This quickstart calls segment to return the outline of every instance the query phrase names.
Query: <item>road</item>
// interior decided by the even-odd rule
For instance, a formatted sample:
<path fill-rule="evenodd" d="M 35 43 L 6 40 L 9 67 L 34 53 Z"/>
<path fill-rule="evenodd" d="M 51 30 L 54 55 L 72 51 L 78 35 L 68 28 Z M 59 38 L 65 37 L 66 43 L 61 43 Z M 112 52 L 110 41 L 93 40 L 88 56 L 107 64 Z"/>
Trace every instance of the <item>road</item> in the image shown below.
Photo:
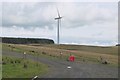
<path fill-rule="evenodd" d="M 39 56 L 38 61 L 48 65 L 49 67 L 49 71 L 46 75 L 42 76 L 37 75 L 39 76 L 37 77 L 44 78 L 118 78 L 118 69 L 114 67 L 109 66 L 101 64 L 86 63 L 80 62 L 82 63 L 78 62 L 80 63 L 76 62 L 71 62 L 60 60 L 52 60 L 44 57 L 40 57 Z M 3 50 L 2 55 L 6 55 L 16 57 L 22 58 L 23 56 L 23 54 L 15 52 L 12 52 L 4 51 Z M 37 58 L 36 57 L 31 55 L 27 55 L 27 59 L 31 59 L 32 60 L 37 61 Z M 66 68 L 68 67 L 69 64 L 72 68 L 70 69 Z"/>

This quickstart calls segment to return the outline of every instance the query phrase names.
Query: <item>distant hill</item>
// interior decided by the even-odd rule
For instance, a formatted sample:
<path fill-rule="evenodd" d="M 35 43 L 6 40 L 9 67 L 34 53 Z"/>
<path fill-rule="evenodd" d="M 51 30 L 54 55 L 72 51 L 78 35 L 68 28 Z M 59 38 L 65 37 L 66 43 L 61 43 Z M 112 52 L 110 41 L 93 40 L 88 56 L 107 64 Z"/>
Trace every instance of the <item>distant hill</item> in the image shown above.
<path fill-rule="evenodd" d="M 5 37 L 1 37 L 2 39 L 2 43 L 6 43 L 19 44 L 37 44 L 35 43 L 42 44 L 54 44 L 54 41 L 50 39 L 46 39 L 38 38 L 19 38 Z"/>
<path fill-rule="evenodd" d="M 120 44 L 115 45 L 118 46 L 120 46 Z"/>

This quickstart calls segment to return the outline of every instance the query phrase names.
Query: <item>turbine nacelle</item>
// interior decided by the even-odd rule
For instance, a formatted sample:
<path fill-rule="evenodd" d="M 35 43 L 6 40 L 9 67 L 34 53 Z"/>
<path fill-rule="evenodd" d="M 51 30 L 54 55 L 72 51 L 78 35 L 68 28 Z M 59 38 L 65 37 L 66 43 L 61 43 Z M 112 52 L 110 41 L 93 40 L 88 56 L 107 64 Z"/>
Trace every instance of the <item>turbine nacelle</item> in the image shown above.
<path fill-rule="evenodd" d="M 55 20 L 60 19 L 63 17 L 58 17 L 56 18 L 55 19 Z"/>

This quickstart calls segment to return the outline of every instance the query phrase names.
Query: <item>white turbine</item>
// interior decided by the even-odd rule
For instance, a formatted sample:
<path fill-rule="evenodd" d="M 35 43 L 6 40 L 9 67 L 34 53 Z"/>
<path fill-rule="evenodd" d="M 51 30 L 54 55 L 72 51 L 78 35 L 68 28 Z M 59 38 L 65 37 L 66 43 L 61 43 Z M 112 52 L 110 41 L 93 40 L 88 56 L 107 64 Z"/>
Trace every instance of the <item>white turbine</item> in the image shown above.
<path fill-rule="evenodd" d="M 61 17 L 58 9 L 57 8 L 58 17 L 57 17 L 54 19 L 59 21 L 58 22 L 57 27 L 58 25 L 57 32 L 57 44 L 59 44 L 59 31 L 61 20 L 62 17 Z"/>

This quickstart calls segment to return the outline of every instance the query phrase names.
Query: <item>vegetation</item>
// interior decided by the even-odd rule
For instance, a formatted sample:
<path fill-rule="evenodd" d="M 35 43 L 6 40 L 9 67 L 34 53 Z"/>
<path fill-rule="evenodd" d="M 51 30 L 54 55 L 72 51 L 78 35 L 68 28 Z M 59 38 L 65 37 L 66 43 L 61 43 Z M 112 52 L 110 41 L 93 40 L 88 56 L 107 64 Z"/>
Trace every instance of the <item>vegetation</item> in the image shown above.
<path fill-rule="evenodd" d="M 37 43 L 42 44 L 54 44 L 54 41 L 50 39 L 45 39 L 31 38 L 14 38 L 2 37 L 2 42 L 5 43 L 18 44 L 29 44 L 36 43 L 39 44 Z"/>
<path fill-rule="evenodd" d="M 81 61 L 86 62 L 90 62 L 101 63 L 101 57 L 105 62 L 106 60 L 109 64 L 110 65 L 118 66 L 118 55 L 116 54 L 118 54 L 117 50 L 118 52 L 118 48 L 117 46 L 105 47 L 92 46 L 76 45 L 54 45 L 56 44 L 52 45 L 51 43 L 51 45 L 35 44 L 24 45 L 12 44 L 3 44 L 3 50 L 10 50 L 15 51 L 21 53 L 25 52 L 24 51 L 28 54 L 41 57 L 47 57 L 51 59 L 58 59 L 67 60 L 70 54 L 73 54 L 76 58 L 76 62 L 80 62 Z M 61 51 L 63 53 L 62 56 L 60 55 Z"/>
<path fill-rule="evenodd" d="M 2 68 L 2 74 L 3 78 L 19 78 L 17 77 L 22 78 L 31 78 L 37 75 L 38 76 L 45 74 L 48 70 L 47 66 L 44 64 L 35 62 L 28 60 L 26 60 L 22 58 L 18 58 L 7 56 L 3 56 L 2 61 L 2 65 L 3 63 Z"/>
<path fill-rule="evenodd" d="M 80 45 L 69 45 L 59 44 L 61 45 L 50 44 L 44 45 L 46 44 L 31 44 L 31 46 L 45 47 L 49 47 L 48 48 L 50 47 L 58 49 L 61 49 L 75 51 L 80 51 L 93 52 L 94 53 L 95 52 L 96 53 L 105 54 L 118 55 L 118 47 L 116 46 L 94 46 Z"/>
<path fill-rule="evenodd" d="M 120 46 L 120 44 L 115 45 L 118 46 Z"/>

